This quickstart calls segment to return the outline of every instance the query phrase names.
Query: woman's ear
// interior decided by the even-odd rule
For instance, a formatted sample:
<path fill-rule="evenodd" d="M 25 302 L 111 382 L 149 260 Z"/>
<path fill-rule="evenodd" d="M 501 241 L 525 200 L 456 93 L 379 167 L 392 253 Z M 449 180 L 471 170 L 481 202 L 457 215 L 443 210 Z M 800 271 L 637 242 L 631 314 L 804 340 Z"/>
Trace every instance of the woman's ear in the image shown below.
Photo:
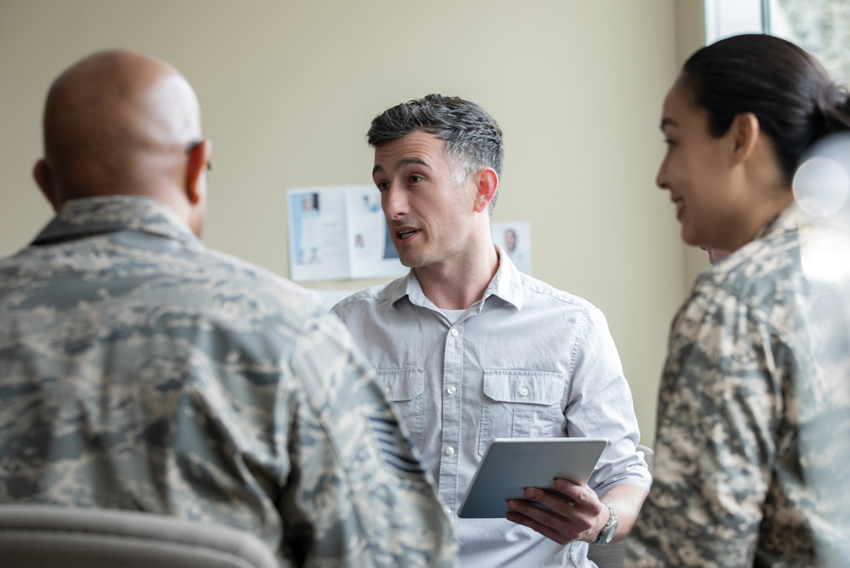
<path fill-rule="evenodd" d="M 752 113 L 741 113 L 735 117 L 730 128 L 730 132 L 733 144 L 732 151 L 732 158 L 734 164 L 742 163 L 748 160 L 754 152 L 758 143 L 761 130 L 758 118 Z"/>

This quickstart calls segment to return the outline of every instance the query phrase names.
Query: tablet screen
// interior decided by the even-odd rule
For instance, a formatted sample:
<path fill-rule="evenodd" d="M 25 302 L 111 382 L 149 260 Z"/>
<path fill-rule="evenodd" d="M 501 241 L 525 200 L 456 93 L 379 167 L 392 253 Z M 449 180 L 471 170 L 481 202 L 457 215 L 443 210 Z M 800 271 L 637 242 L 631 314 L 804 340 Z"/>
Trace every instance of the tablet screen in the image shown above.
<path fill-rule="evenodd" d="M 490 441 L 458 510 L 458 518 L 504 518 L 508 512 L 507 501 L 511 499 L 528 500 L 523 497 L 524 490 L 529 487 L 536 487 L 556 493 L 553 486 L 555 478 L 562 478 L 578 483 L 586 483 L 607 443 L 606 438 L 497 438 Z"/>

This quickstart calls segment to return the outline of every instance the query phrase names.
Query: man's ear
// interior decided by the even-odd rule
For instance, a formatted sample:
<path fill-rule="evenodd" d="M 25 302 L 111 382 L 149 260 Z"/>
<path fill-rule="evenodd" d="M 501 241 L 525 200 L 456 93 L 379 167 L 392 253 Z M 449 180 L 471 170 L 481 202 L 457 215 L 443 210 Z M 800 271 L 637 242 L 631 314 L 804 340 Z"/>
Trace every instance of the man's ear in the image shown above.
<path fill-rule="evenodd" d="M 33 171 L 33 176 L 37 184 L 46 198 L 51 204 L 55 212 L 58 211 L 62 204 L 62 200 L 55 185 L 55 178 L 52 169 L 45 159 L 40 159 L 35 165 Z"/>
<path fill-rule="evenodd" d="M 185 188 L 187 198 L 192 205 L 197 205 L 203 198 L 201 190 L 202 185 L 201 180 L 204 175 L 208 163 L 211 157 L 211 148 L 212 144 L 210 140 L 205 139 L 194 146 L 189 153 L 189 157 L 186 171 Z"/>
<path fill-rule="evenodd" d="M 475 212 L 480 212 L 488 210 L 490 203 L 494 198 L 498 189 L 499 183 L 499 178 L 497 173 L 493 169 L 489 168 L 483 168 L 475 173 L 476 191 L 474 202 L 474 208 Z"/>
<path fill-rule="evenodd" d="M 741 113 L 736 116 L 730 127 L 730 133 L 732 136 L 733 148 L 732 161 L 737 164 L 747 161 L 752 155 L 756 148 L 759 139 L 760 129 L 760 125 L 758 119 L 754 113 Z"/>

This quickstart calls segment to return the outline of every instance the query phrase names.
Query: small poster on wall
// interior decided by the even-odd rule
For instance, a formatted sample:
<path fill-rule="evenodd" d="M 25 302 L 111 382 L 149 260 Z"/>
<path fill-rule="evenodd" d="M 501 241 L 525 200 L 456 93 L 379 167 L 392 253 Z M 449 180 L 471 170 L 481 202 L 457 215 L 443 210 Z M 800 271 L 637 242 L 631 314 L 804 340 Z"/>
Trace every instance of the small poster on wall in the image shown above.
<path fill-rule="evenodd" d="M 532 276 L 531 249 L 531 236 L 530 223 L 525 221 L 517 221 L 515 222 L 497 222 L 491 223 L 491 233 L 493 241 L 506 253 L 516 266 L 519 271 Z"/>
<path fill-rule="evenodd" d="M 409 270 L 401 264 L 387 228 L 380 202 L 380 192 L 372 185 L 349 185 L 291 189 L 287 192 L 290 264 L 290 278 L 295 281 L 310 281 L 400 276 Z"/>

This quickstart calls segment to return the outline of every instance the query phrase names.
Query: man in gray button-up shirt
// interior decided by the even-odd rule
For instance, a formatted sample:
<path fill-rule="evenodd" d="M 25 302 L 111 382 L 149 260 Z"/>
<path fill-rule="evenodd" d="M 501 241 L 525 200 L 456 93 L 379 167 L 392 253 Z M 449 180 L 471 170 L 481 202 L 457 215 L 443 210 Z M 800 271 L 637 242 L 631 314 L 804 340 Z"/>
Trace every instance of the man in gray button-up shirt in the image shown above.
<path fill-rule="evenodd" d="M 432 95 L 390 109 L 373 120 L 368 140 L 375 149 L 374 181 L 382 194 L 382 206 L 401 261 L 412 269 L 408 275 L 389 284 L 365 290 L 340 302 L 333 310 L 346 324 L 370 362 L 377 368 L 378 382 L 401 414 L 410 435 L 436 480 L 448 513 L 455 514 L 489 439 L 499 437 L 606 437 L 610 441 L 587 485 L 576 485 L 560 479 L 555 486 L 576 502 L 572 504 L 531 488 L 525 496 L 550 508 L 550 512 L 529 503 L 512 501 L 507 519 L 457 519 L 463 566 L 589 566 L 586 543 L 625 538 L 650 486 L 650 475 L 636 447 L 639 435 L 629 388 L 603 314 L 590 303 L 518 272 L 506 254 L 491 243 L 489 221 L 499 184 L 502 160 L 501 130 L 481 107 L 460 99 Z"/>

